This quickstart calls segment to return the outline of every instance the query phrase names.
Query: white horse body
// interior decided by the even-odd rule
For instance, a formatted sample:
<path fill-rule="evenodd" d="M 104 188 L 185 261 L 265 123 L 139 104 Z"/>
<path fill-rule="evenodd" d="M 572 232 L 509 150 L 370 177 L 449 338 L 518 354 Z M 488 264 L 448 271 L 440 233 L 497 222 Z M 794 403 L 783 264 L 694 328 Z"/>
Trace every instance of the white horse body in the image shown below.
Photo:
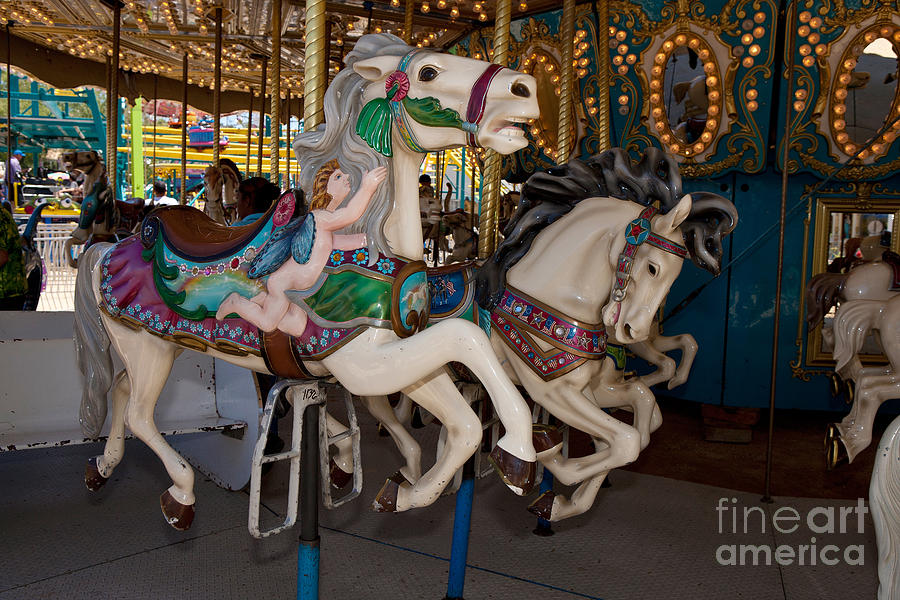
<path fill-rule="evenodd" d="M 870 506 L 875 527 L 878 552 L 878 573 L 879 579 L 878 600 L 900 600 L 900 416 L 889 425 L 878 447 L 870 485 Z"/>
<path fill-rule="evenodd" d="M 332 374 L 350 391 L 359 395 L 380 395 L 401 390 L 447 425 L 449 443 L 439 462 L 414 483 L 386 484 L 374 503 L 383 510 L 404 510 L 433 503 L 456 471 L 477 448 L 481 435 L 480 423 L 441 367 L 453 360 L 465 364 L 485 385 L 507 432 L 495 449 L 498 467 L 506 483 L 519 494 L 527 492 L 533 482 L 535 454 L 531 439 L 531 413 L 495 356 L 484 332 L 472 323 L 453 319 L 404 339 L 389 329 L 368 329 L 319 362 L 304 362 L 313 375 Z M 358 186 L 361 173 L 381 164 L 390 167 L 391 181 L 382 186 L 363 218 L 348 230 L 366 232 L 373 261 L 381 253 L 410 260 L 421 260 L 423 245 L 418 213 L 417 173 L 425 152 L 466 144 L 466 132 L 450 127 L 429 127 L 412 120 L 410 128 L 424 151 L 413 150 L 392 126 L 393 156 L 390 160 L 373 151 L 352 131 L 363 102 L 385 96 L 385 78 L 396 75 L 401 58 L 406 55 L 410 97 L 438 99 L 441 106 L 465 114 L 470 91 L 488 64 L 469 59 L 410 48 L 391 35 L 361 37 L 347 60 L 349 67 L 338 76 L 326 94 L 326 128 L 299 135 L 294 147 L 306 178 L 300 181 L 308 194 L 312 177 L 324 162 L 337 157 Z M 182 348 L 141 328 L 135 330 L 100 309 L 101 260 L 114 246 L 99 247 L 88 253 L 78 275 L 76 341 L 86 383 L 81 420 L 87 431 L 98 431 L 106 416 L 106 390 L 112 385 L 112 431 L 103 454 L 89 463 L 86 479 L 91 490 L 102 486 L 122 457 L 124 430 L 126 425 L 160 457 L 174 483 L 160 499 L 165 517 L 179 530 L 191 525 L 194 501 L 192 468 L 161 438 L 153 421 L 153 410 L 175 357 Z M 504 69 L 494 77 L 487 88 L 484 113 L 476 127 L 477 143 L 507 154 L 526 145 L 522 130 L 513 125 L 538 116 L 535 83 L 532 77 Z M 232 356 L 208 348 L 204 351 L 255 371 L 269 372 L 260 355 Z M 124 361 L 125 369 L 113 378 L 108 350 L 110 341 Z"/>

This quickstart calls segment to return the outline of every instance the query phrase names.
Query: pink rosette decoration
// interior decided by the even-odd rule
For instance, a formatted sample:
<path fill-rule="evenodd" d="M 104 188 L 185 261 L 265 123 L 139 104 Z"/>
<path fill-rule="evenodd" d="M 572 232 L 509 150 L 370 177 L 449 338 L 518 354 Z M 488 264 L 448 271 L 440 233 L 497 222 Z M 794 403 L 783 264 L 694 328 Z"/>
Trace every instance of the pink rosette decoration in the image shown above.
<path fill-rule="evenodd" d="M 408 95 L 410 84 L 407 74 L 401 71 L 395 71 L 386 79 L 385 86 L 386 93 L 389 93 L 392 87 L 397 84 L 398 88 L 393 97 L 388 98 L 390 101 L 399 102 Z"/>
<path fill-rule="evenodd" d="M 294 211 L 295 204 L 295 200 L 292 193 L 285 193 L 279 200 L 273 215 L 272 220 L 274 226 L 279 227 L 287 223 L 290 219 Z"/>

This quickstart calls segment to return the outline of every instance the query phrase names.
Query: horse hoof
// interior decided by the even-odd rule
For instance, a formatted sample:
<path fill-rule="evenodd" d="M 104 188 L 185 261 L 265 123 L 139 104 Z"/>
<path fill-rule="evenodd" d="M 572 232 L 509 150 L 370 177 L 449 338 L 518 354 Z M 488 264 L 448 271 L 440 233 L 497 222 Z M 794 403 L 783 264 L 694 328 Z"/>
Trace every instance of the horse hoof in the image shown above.
<path fill-rule="evenodd" d="M 832 470 L 843 464 L 849 463 L 849 458 L 843 442 L 838 435 L 838 437 L 831 440 L 826 449 L 826 467 L 828 471 Z"/>
<path fill-rule="evenodd" d="M 182 531 L 189 529 L 193 521 L 195 512 L 193 504 L 189 505 L 182 504 L 175 500 L 167 489 L 160 497 L 160 506 L 166 520 L 171 526 L 177 530 Z"/>
<path fill-rule="evenodd" d="M 563 436 L 555 426 L 540 424 L 533 424 L 533 434 L 532 432 L 533 445 L 537 453 L 544 452 L 561 446 L 563 442 Z"/>
<path fill-rule="evenodd" d="M 388 478 L 377 495 L 372 507 L 375 512 L 398 512 L 397 507 L 397 499 L 400 485 L 407 482 L 406 478 L 398 471 Z"/>
<path fill-rule="evenodd" d="M 836 397 L 841 394 L 842 390 L 842 386 L 843 380 L 839 374 L 834 372 L 829 375 L 831 394 L 832 397 Z"/>
<path fill-rule="evenodd" d="M 505 484 L 517 495 L 524 496 L 531 492 L 536 478 L 536 462 L 528 462 L 514 456 L 497 445 L 489 456 L 490 462 Z"/>
<path fill-rule="evenodd" d="M 833 441 L 840 439 L 840 433 L 835 423 L 829 423 L 826 428 L 826 433 L 824 441 L 824 450 L 826 454 L 828 453 Z"/>
<path fill-rule="evenodd" d="M 85 474 L 84 478 L 87 489 L 93 492 L 97 491 L 105 485 L 108 480 L 109 479 L 101 474 L 97 465 L 97 456 L 88 459 L 85 470 Z"/>
<path fill-rule="evenodd" d="M 330 480 L 331 484 L 334 489 L 342 489 L 348 485 L 352 481 L 353 475 L 352 473 L 348 473 L 339 466 L 333 458 L 330 461 Z"/>
<path fill-rule="evenodd" d="M 542 494 L 528 506 L 527 510 L 539 518 L 549 521 L 551 518 L 553 504 L 556 494 L 552 491 L 548 490 Z"/>
<path fill-rule="evenodd" d="M 846 404 L 851 405 L 854 403 L 855 389 L 855 382 L 849 379 L 844 381 L 844 397 Z"/>

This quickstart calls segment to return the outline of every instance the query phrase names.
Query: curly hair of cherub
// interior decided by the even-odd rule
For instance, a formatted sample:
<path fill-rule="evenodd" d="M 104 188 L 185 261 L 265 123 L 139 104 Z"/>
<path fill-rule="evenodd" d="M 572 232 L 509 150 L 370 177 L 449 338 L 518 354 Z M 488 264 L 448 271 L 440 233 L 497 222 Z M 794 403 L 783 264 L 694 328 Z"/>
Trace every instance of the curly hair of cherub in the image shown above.
<path fill-rule="evenodd" d="M 339 164 L 337 159 L 332 159 L 327 162 L 317 171 L 314 182 L 310 210 L 317 210 L 327 207 L 332 200 L 332 196 L 328 193 L 327 188 L 328 182 L 332 174 L 339 169 Z"/>

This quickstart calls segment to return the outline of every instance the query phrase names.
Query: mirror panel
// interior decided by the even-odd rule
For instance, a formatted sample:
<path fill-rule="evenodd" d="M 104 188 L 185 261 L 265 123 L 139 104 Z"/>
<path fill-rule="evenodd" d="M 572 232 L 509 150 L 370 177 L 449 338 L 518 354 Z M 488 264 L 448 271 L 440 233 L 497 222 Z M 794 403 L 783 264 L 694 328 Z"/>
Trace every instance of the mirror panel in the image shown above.
<path fill-rule="evenodd" d="M 813 249 L 813 264 L 812 275 L 827 272 L 840 273 L 865 262 L 880 259 L 885 249 L 897 252 L 900 247 L 900 236 L 894 235 L 894 228 L 900 224 L 900 198 L 871 200 L 863 198 L 844 197 L 828 198 L 820 197 L 816 202 L 816 218 Z M 808 365 L 832 365 L 833 338 L 832 331 L 835 308 L 825 316 L 823 325 L 808 333 L 807 360 Z M 885 362 L 877 332 L 872 332 L 866 339 L 862 356 L 863 364 L 880 364 Z"/>

